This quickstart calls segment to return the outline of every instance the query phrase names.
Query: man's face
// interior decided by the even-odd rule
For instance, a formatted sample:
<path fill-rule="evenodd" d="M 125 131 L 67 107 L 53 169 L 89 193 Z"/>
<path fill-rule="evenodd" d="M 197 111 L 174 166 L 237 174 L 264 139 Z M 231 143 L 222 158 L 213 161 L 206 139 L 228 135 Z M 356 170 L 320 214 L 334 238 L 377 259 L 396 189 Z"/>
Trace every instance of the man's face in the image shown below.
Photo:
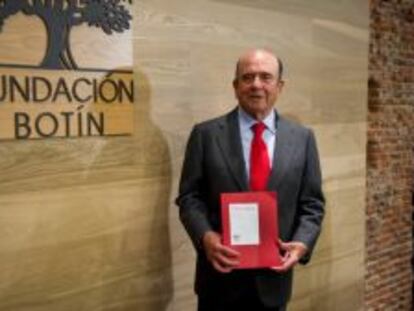
<path fill-rule="evenodd" d="M 259 51 L 255 51 L 247 54 L 240 59 L 238 65 L 237 75 L 233 83 L 235 94 L 239 102 L 239 105 L 248 113 L 255 118 L 262 119 L 270 112 L 282 89 L 283 83 L 277 75 L 278 71 L 278 63 L 275 57 L 269 53 Z"/>

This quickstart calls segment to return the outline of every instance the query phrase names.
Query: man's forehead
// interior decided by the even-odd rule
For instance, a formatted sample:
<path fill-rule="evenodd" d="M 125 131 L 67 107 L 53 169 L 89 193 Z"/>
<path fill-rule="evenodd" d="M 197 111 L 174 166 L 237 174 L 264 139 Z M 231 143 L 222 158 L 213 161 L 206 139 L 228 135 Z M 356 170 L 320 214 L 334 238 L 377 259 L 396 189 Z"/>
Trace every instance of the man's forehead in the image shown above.
<path fill-rule="evenodd" d="M 272 53 L 268 51 L 264 50 L 249 50 L 240 56 L 238 61 L 239 63 L 243 63 L 259 61 L 268 62 L 277 64 L 277 57 Z"/>
<path fill-rule="evenodd" d="M 277 70 L 278 65 L 277 60 L 270 58 L 251 57 L 253 58 L 249 58 L 241 59 L 239 63 L 239 70 L 243 72 L 250 71 L 251 71 L 274 72 L 276 68 Z"/>

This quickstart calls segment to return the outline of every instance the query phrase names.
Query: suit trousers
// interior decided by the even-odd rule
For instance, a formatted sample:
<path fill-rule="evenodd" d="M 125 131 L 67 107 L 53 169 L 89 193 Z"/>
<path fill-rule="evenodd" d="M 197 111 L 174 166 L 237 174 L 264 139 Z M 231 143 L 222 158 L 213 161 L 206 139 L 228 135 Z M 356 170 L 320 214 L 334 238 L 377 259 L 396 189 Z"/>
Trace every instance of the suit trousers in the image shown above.
<path fill-rule="evenodd" d="M 248 275 L 243 282 L 242 291 L 238 296 L 237 300 L 228 301 L 223 297 L 205 296 L 207 297 L 199 296 L 198 299 L 198 311 L 230 311 L 234 310 L 247 311 L 286 311 L 286 305 L 269 307 L 264 305 L 260 298 L 253 279 L 251 275 Z"/>
<path fill-rule="evenodd" d="M 218 301 L 214 299 L 200 298 L 198 300 L 198 311 L 230 311 L 234 310 L 247 311 L 287 311 L 286 305 L 273 307 L 268 307 L 264 306 L 260 300 L 256 297 L 245 297 L 241 300 L 236 302 L 230 303 L 225 303 Z"/>

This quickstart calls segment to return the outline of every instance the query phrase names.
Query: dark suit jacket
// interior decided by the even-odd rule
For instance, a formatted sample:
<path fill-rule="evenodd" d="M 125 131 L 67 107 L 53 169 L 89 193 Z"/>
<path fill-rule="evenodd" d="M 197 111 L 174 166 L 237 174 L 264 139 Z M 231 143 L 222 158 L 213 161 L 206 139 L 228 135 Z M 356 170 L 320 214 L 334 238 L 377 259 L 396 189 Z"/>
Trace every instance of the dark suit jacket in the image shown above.
<path fill-rule="evenodd" d="M 277 273 L 271 270 L 264 269 L 249 271 L 238 270 L 227 274 L 218 273 L 207 260 L 201 242 L 204 232 L 211 230 L 221 232 L 220 213 L 220 194 L 224 192 L 238 192 L 249 191 L 240 135 L 237 108 L 227 115 L 196 125 L 193 129 L 188 142 L 179 189 L 179 195 L 176 201 L 180 208 L 180 218 L 197 251 L 197 260 L 195 290 L 198 295 L 218 299 L 237 299 L 245 280 L 253 280 L 263 302 L 270 307 L 286 303 L 291 296 L 292 271 L 285 273 Z M 320 230 L 324 212 L 324 199 L 321 187 L 321 179 L 319 159 L 314 136 L 310 130 L 276 115 L 276 139 L 273 165 L 267 188 L 278 193 L 279 221 L 279 236 L 284 241 L 302 241 L 310 250 L 300 262 L 305 263 L 309 260 Z"/>

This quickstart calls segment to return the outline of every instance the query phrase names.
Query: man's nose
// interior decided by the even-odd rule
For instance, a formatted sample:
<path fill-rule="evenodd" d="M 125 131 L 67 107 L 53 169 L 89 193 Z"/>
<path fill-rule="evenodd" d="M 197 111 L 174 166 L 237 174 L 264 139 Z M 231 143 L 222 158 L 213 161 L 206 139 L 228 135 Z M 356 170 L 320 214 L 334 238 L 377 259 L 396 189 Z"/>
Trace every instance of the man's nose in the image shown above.
<path fill-rule="evenodd" d="M 256 88 L 260 88 L 262 85 L 262 81 L 260 76 L 259 75 L 255 75 L 255 76 L 252 82 L 252 86 Z"/>

